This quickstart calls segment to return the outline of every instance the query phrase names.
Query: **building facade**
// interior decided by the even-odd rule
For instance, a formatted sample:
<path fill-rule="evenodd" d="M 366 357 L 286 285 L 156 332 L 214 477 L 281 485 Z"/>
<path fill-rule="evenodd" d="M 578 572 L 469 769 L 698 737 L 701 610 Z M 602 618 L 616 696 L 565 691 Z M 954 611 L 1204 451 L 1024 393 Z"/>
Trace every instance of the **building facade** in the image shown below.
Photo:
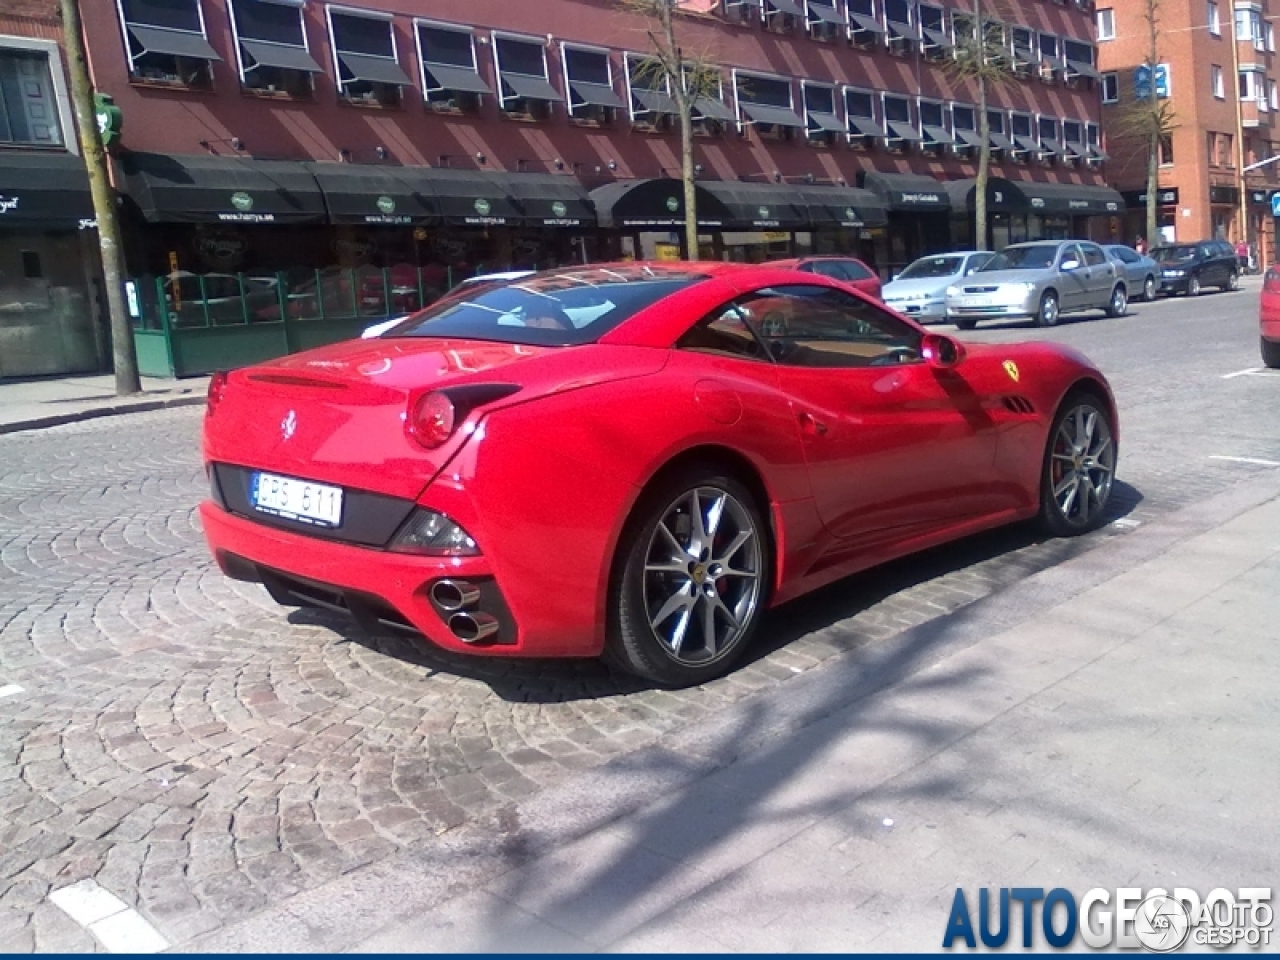
<path fill-rule="evenodd" d="M 85 170 L 80 158 L 67 90 L 60 26 L 47 0 L 9 0 L 0 7 L 0 377 L 18 377 L 99 370 L 106 355 L 105 317 L 101 308 L 101 281 L 95 262 L 97 247 Z"/>
<path fill-rule="evenodd" d="M 217 325 L 224 301 L 232 322 L 267 322 L 303 315 L 407 310 L 474 272 L 604 259 L 680 256 L 680 145 L 670 88 L 650 64 L 652 24 L 614 0 L 346 0 L 115 0 L 83 5 L 94 82 L 123 111 L 123 137 L 115 151 L 127 225 L 129 270 L 144 280 L 130 298 L 144 314 L 152 301 L 177 323 Z M 924 252 L 972 245 L 972 185 L 979 141 L 975 90 L 950 67 L 956 36 L 973 22 L 967 0 L 685 0 L 676 24 L 682 49 L 700 63 L 695 146 L 702 256 L 750 261 L 806 253 L 855 252 L 887 275 Z M 1010 77 L 991 90 L 991 243 L 1076 234 L 1103 239 L 1120 233 L 1121 198 L 1106 186 L 1092 0 L 988 0 L 985 9 L 1000 16 Z"/>
<path fill-rule="evenodd" d="M 1172 128 L 1159 151 L 1160 237 L 1153 239 L 1187 241 L 1210 238 L 1249 242 L 1259 262 L 1274 262 L 1275 238 L 1269 198 L 1280 186 L 1280 165 L 1251 166 L 1277 156 L 1280 137 L 1274 127 L 1280 120 L 1280 74 L 1277 70 L 1275 19 L 1280 13 L 1277 0 L 1185 0 L 1157 5 L 1157 71 L 1149 80 L 1150 32 L 1146 0 L 1100 0 L 1096 12 L 1100 71 L 1103 75 L 1103 122 L 1110 132 L 1109 179 L 1127 198 L 1126 239 L 1133 239 L 1144 233 L 1148 146 L 1143 138 L 1124 135 L 1138 103 L 1150 93 L 1173 104 Z"/>

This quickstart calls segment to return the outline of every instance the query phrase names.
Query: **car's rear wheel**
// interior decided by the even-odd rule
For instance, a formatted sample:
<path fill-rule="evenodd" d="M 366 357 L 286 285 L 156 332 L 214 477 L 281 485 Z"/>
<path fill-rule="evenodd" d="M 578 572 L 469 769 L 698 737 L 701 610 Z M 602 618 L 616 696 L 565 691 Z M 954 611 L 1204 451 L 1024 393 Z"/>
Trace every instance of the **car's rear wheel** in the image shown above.
<path fill-rule="evenodd" d="M 955 318 L 954 321 L 955 326 L 960 330 L 971 330 L 975 328 L 977 323 L 977 320 L 973 318 Z"/>
<path fill-rule="evenodd" d="M 1044 327 L 1057 325 L 1060 315 L 1060 304 L 1056 292 L 1047 290 L 1042 296 L 1036 318 L 1036 325 Z"/>
<path fill-rule="evenodd" d="M 1152 302 L 1156 299 L 1157 291 L 1156 282 L 1154 276 L 1149 275 L 1144 279 L 1143 290 L 1143 300 L 1146 302 Z"/>
<path fill-rule="evenodd" d="M 1265 337 L 1260 339 L 1262 361 L 1266 367 L 1274 369 L 1280 368 L 1280 341 L 1267 340 Z"/>
<path fill-rule="evenodd" d="M 1189 297 L 1194 297 L 1199 296 L 1202 290 L 1200 280 L 1198 275 L 1193 274 L 1187 281 L 1187 285 L 1186 292 Z"/>
<path fill-rule="evenodd" d="M 1227 284 L 1222 288 L 1226 291 L 1235 291 L 1239 289 L 1239 276 L 1238 272 L 1234 270 L 1230 273 Z"/>
<path fill-rule="evenodd" d="M 1117 284 L 1112 293 L 1106 309 L 1107 316 L 1114 318 L 1123 316 L 1126 312 L 1128 303 L 1127 296 L 1127 291 L 1123 285 Z"/>
<path fill-rule="evenodd" d="M 1056 415 L 1051 428 L 1042 471 L 1041 494 L 1041 516 L 1043 524 L 1054 536 L 1075 536 L 1095 529 L 1103 523 L 1112 489 L 1116 463 L 1116 449 L 1114 424 L 1108 405 L 1092 393 L 1080 392 L 1069 396 Z"/>
<path fill-rule="evenodd" d="M 770 554 L 767 531 L 754 496 L 741 482 L 717 468 L 697 467 L 677 473 L 658 484 L 643 497 L 621 541 L 610 596 L 610 619 L 606 653 L 609 660 L 627 671 L 667 686 L 682 687 L 703 683 L 726 673 L 744 652 L 764 610 L 769 586 Z"/>

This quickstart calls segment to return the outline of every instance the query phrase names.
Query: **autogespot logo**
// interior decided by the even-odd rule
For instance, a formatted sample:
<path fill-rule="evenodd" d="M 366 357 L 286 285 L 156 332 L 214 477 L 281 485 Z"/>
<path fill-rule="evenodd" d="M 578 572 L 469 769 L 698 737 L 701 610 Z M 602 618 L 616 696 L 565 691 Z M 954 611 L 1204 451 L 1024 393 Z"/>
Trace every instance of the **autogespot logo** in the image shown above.
<path fill-rule="evenodd" d="M 1093 888 L 1079 899 L 1067 889 L 1022 888 L 978 889 L 976 923 L 963 888 L 956 889 L 941 946 L 949 950 L 958 945 L 1001 949 L 1020 939 L 1023 949 L 1069 949 L 1077 939 L 1092 949 L 1141 949 L 1164 954 L 1190 944 L 1197 948 L 1244 946 L 1258 950 L 1270 946 L 1274 916 L 1271 888 L 1253 887 L 1232 890 L 1214 888 L 1202 901 L 1198 893 L 1189 889 Z M 1020 918 L 1014 905 L 1021 903 Z"/>

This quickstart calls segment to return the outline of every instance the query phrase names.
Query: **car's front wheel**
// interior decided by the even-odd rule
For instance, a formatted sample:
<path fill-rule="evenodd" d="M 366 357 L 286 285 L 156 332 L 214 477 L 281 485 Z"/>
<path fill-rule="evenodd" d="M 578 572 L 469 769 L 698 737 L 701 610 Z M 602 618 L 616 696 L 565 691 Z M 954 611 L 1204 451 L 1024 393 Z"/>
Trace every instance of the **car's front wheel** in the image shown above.
<path fill-rule="evenodd" d="M 1042 296 L 1037 314 L 1035 319 L 1038 326 L 1044 327 L 1057 325 L 1060 315 L 1060 304 L 1056 293 L 1052 290 L 1045 292 Z"/>
<path fill-rule="evenodd" d="M 1127 293 L 1123 285 L 1117 284 L 1112 293 L 1106 309 L 1107 316 L 1114 318 L 1123 316 L 1127 309 L 1128 302 L 1127 297 Z"/>
<path fill-rule="evenodd" d="M 719 469 L 704 467 L 684 470 L 659 483 L 643 497 L 621 541 L 610 594 L 610 617 L 606 656 L 622 669 L 667 686 L 682 687 L 703 683 L 726 673 L 745 650 L 763 612 L 768 594 L 770 559 L 767 530 L 754 496 L 741 482 Z"/>
<path fill-rule="evenodd" d="M 1280 341 L 1269 340 L 1261 337 L 1260 341 L 1262 361 L 1266 367 L 1274 369 L 1280 368 Z"/>
<path fill-rule="evenodd" d="M 1117 456 L 1114 425 L 1108 405 L 1092 393 L 1074 393 L 1064 402 L 1053 422 L 1043 464 L 1041 488 L 1041 518 L 1046 528 L 1055 536 L 1074 536 L 1095 529 L 1103 523 L 1112 488 Z"/>
<path fill-rule="evenodd" d="M 971 330 L 975 328 L 977 323 L 977 320 L 973 318 L 954 318 L 954 323 L 958 330 Z"/>
<path fill-rule="evenodd" d="M 1156 282 L 1154 276 L 1149 275 L 1144 279 L 1143 290 L 1143 300 L 1146 302 L 1152 302 L 1156 299 L 1157 291 Z"/>
<path fill-rule="evenodd" d="M 1186 292 L 1188 297 L 1194 297 L 1199 296 L 1202 291 L 1200 280 L 1198 275 L 1193 274 L 1189 278 L 1187 282 Z"/>

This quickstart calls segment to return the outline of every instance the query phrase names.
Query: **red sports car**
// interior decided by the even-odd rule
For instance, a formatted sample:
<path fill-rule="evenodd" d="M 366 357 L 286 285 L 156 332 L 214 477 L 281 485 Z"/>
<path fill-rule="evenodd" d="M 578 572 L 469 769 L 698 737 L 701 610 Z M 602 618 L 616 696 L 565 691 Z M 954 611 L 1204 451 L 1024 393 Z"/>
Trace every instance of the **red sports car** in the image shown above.
<path fill-rule="evenodd" d="M 844 282 L 878 300 L 881 299 L 882 285 L 880 278 L 867 264 L 857 258 L 838 256 L 811 256 L 802 258 L 774 261 L 767 265 L 777 268 L 797 269 L 803 272 L 814 273 Z"/>
<path fill-rule="evenodd" d="M 878 563 L 990 527 L 1037 515 L 1058 535 L 1078 534 L 1102 523 L 1116 466 L 1117 414 L 1105 377 L 1082 356 L 1055 344 L 965 345 L 922 329 L 849 287 L 822 276 L 763 266 L 634 263 L 584 266 L 543 273 L 429 308 L 377 339 L 341 343 L 213 378 L 203 438 L 213 495 L 200 508 L 205 532 L 219 565 L 230 577 L 263 583 L 278 602 L 346 610 L 370 631 L 407 630 L 451 651 L 526 657 L 600 656 L 664 685 L 695 685 L 726 671 L 745 650 L 764 610 Z"/>
<path fill-rule="evenodd" d="M 1260 303 L 1260 341 L 1262 360 L 1268 368 L 1280 368 L 1280 266 L 1272 265 L 1265 273 Z"/>

